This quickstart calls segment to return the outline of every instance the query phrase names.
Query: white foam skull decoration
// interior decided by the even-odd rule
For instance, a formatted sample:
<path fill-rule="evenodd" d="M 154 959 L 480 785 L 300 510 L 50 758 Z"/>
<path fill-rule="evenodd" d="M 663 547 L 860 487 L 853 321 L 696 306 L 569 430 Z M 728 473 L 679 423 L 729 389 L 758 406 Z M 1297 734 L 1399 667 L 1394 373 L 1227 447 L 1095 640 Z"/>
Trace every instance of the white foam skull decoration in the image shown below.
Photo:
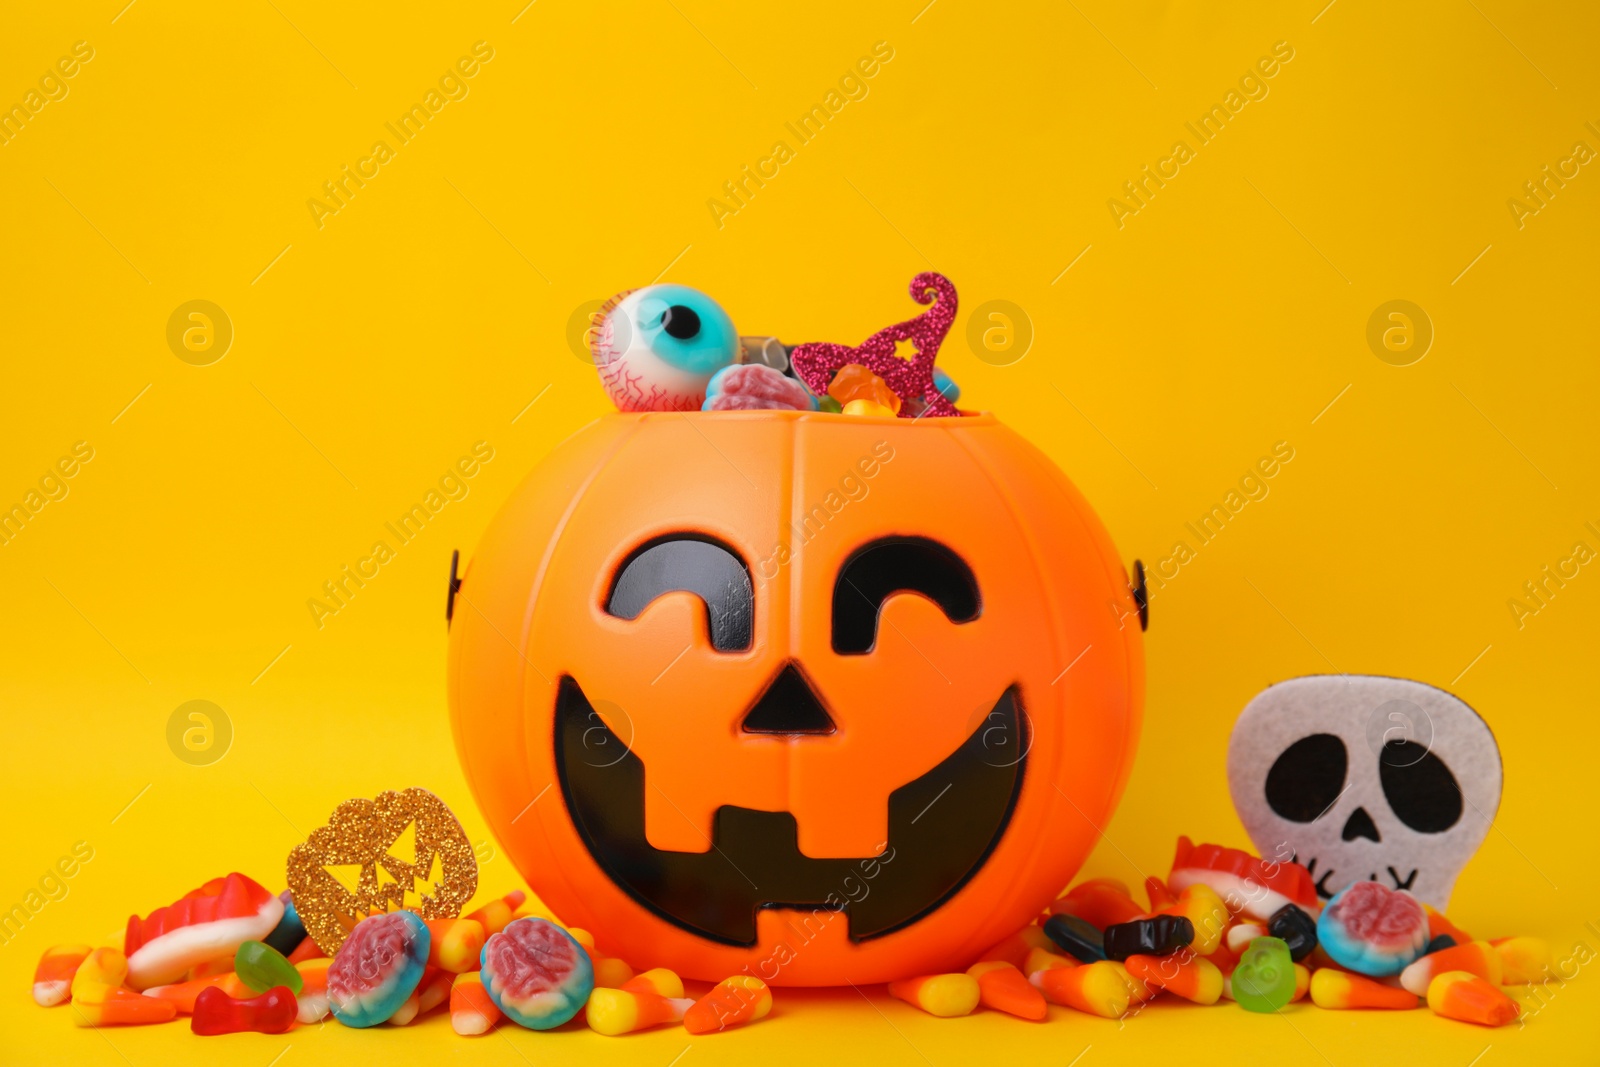
<path fill-rule="evenodd" d="M 1261 856 L 1289 856 L 1308 868 L 1324 901 L 1354 881 L 1371 879 L 1408 891 L 1441 911 L 1446 908 L 1458 874 L 1486 836 L 1501 799 L 1502 769 L 1498 747 L 1489 726 L 1470 706 L 1443 690 L 1411 680 L 1359 675 L 1297 677 L 1262 690 L 1241 712 L 1229 743 L 1228 774 L 1234 805 Z"/>

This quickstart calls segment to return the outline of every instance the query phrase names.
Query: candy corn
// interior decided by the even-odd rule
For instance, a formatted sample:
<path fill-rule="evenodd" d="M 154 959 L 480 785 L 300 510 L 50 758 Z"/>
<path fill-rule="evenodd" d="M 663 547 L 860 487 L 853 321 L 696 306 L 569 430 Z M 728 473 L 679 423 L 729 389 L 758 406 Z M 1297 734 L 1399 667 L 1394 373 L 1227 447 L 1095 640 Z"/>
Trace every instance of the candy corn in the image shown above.
<path fill-rule="evenodd" d="M 481 972 L 471 972 L 455 976 L 450 993 L 450 1009 L 452 1026 L 457 1034 L 465 1036 L 479 1035 L 487 1032 L 503 1016 L 482 985 Z"/>
<path fill-rule="evenodd" d="M 691 1034 L 709 1033 L 760 1020 L 770 1012 L 773 1004 L 772 994 L 764 982 L 752 976 L 738 975 L 726 978 L 686 1011 L 683 1020 L 684 1027 Z"/>
<path fill-rule="evenodd" d="M 1437 1014 L 1448 1018 L 1488 1026 L 1500 1026 L 1515 1020 L 1520 1012 L 1519 1005 L 1488 980 L 1478 975 L 1465 971 L 1447 971 L 1434 977 L 1427 988 L 1427 1002 L 1430 1009 Z"/>
<path fill-rule="evenodd" d="M 62 945 L 48 948 L 39 960 L 34 976 L 33 997 L 40 1006 L 50 1007 L 64 1003 L 70 996 L 72 980 L 80 965 L 93 950 L 89 945 Z"/>
<path fill-rule="evenodd" d="M 1432 980 L 1437 976 L 1446 972 L 1463 971 L 1482 977 L 1493 986 L 1499 987 L 1502 977 L 1502 963 L 1499 953 L 1488 942 L 1475 941 L 1456 945 L 1424 956 L 1410 964 L 1400 974 L 1400 985 L 1415 996 L 1426 996 Z"/>
<path fill-rule="evenodd" d="M 177 1008 L 172 1002 L 143 995 L 124 988 L 105 985 L 84 989 L 82 996 L 74 989 L 72 1013 L 75 1024 L 81 1027 L 98 1027 L 112 1025 L 139 1025 L 165 1022 L 177 1017 Z"/>
<path fill-rule="evenodd" d="M 1129 974 L 1151 986 L 1166 990 L 1193 1002 L 1205 1005 L 1215 1004 L 1222 994 L 1222 973 L 1215 965 L 1203 957 L 1180 952 L 1165 956 L 1132 955 L 1123 962 Z"/>
<path fill-rule="evenodd" d="M 1308 994 L 1312 977 L 1311 969 L 1302 964 L 1294 964 L 1296 979 L 1295 989 L 1290 1002 L 1298 1001 L 1305 998 Z"/>
<path fill-rule="evenodd" d="M 1028 952 L 1019 968 L 1026 975 L 1042 970 L 1074 967 L 1080 965 L 1078 960 L 1046 949 L 1036 948 Z"/>
<path fill-rule="evenodd" d="M 126 956 L 119 950 L 112 948 L 95 948 L 83 959 L 73 976 L 70 987 L 73 999 L 100 986 L 120 987 L 128 976 L 128 964 Z"/>
<path fill-rule="evenodd" d="M 596 1032 L 608 1036 L 617 1036 L 664 1024 L 680 1022 L 694 1002 L 687 998 L 668 998 L 652 992 L 634 992 L 616 988 L 594 988 L 587 1002 L 586 1016 L 589 1027 Z"/>
<path fill-rule="evenodd" d="M 486 934 L 483 924 L 473 919 L 446 918 L 426 921 L 430 936 L 428 964 L 456 974 L 477 969 Z"/>
<path fill-rule="evenodd" d="M 978 980 L 970 974 L 937 974 L 917 977 L 891 982 L 887 986 L 890 994 L 937 1017 L 945 1018 L 969 1015 L 978 1004 L 981 993 Z"/>
<path fill-rule="evenodd" d="M 1002 961 L 985 961 L 973 965 L 966 973 L 977 979 L 979 990 L 979 1003 L 988 1008 L 1031 1020 L 1041 1020 L 1047 1017 L 1047 1003 L 1038 988 L 1030 984 L 1026 976 L 1012 964 Z"/>
<path fill-rule="evenodd" d="M 568 928 L 568 933 L 584 947 L 590 958 L 594 974 L 594 983 L 596 987 L 616 988 L 620 987 L 634 976 L 634 971 L 626 962 L 617 957 L 608 956 L 596 949 L 593 937 L 587 930 L 577 927 Z"/>
<path fill-rule="evenodd" d="M 454 973 L 442 968 L 425 972 L 418 989 L 418 1015 L 425 1015 L 436 1007 L 447 1002 L 452 988 Z"/>
<path fill-rule="evenodd" d="M 333 961 L 325 956 L 296 963 L 296 970 L 301 974 L 303 986 L 297 1000 L 297 1020 L 302 1024 L 316 1023 L 326 1017 L 329 1011 L 329 997 L 327 987 L 327 973 Z"/>
<path fill-rule="evenodd" d="M 668 998 L 682 998 L 685 994 L 681 978 L 674 972 L 666 968 L 655 968 L 641 973 L 626 981 L 618 988 L 634 993 L 649 993 Z"/>
<path fill-rule="evenodd" d="M 1073 968 L 1061 968 L 1037 971 L 1029 976 L 1030 983 L 1036 986 L 1050 1002 L 1106 1018 L 1119 1018 L 1127 1011 L 1131 998 L 1130 984 L 1125 979 L 1122 965 L 1111 961 L 1100 961 Z"/>
<path fill-rule="evenodd" d="M 502 931 L 515 915 L 516 909 L 520 907 L 527 898 L 526 893 L 520 890 L 514 890 L 501 899 L 493 901 L 466 916 L 466 919 L 477 922 L 484 928 L 485 936 Z"/>
<path fill-rule="evenodd" d="M 1419 1006 L 1418 998 L 1407 990 L 1383 984 L 1360 975 L 1331 968 L 1320 968 L 1312 972 L 1309 989 L 1312 1002 L 1323 1009 L 1413 1009 Z"/>
<path fill-rule="evenodd" d="M 1494 947 L 1502 965 L 1501 983 L 1507 985 L 1529 984 L 1542 981 L 1552 961 L 1549 945 L 1543 939 L 1531 937 L 1510 937 L 1492 940 L 1490 944 Z"/>
<path fill-rule="evenodd" d="M 1210 887 L 1202 883 L 1195 883 L 1184 888 L 1173 903 L 1157 909 L 1155 914 L 1184 916 L 1189 919 L 1194 929 L 1194 938 L 1190 945 L 1194 952 L 1202 956 L 1209 956 L 1216 951 L 1231 920 L 1231 914 L 1220 896 Z"/>

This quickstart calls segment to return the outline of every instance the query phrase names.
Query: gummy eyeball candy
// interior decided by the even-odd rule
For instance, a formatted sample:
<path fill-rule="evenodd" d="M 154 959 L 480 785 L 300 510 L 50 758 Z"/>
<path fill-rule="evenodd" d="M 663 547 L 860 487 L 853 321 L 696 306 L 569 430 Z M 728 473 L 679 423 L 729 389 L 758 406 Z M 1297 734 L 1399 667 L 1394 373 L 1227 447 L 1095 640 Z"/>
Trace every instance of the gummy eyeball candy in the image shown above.
<path fill-rule="evenodd" d="M 604 386 L 620 411 L 697 411 L 702 407 L 709 381 L 716 372 L 738 361 L 741 341 L 728 314 L 713 300 L 699 291 L 677 284 L 660 284 L 621 294 L 600 309 L 601 320 L 589 335 L 590 350 Z"/>

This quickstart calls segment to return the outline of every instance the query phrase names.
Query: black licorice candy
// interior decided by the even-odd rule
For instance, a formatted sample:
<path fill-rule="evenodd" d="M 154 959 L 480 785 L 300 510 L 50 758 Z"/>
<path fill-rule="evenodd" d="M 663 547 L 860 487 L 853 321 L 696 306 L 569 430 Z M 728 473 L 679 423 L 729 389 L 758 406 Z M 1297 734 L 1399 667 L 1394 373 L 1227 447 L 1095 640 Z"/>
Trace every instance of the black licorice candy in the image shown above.
<path fill-rule="evenodd" d="M 1281 939 L 1288 945 L 1292 961 L 1300 962 L 1312 953 L 1317 946 L 1317 921 L 1295 904 L 1289 903 L 1278 910 L 1268 919 L 1268 930 L 1271 935 Z"/>
<path fill-rule="evenodd" d="M 1099 929 L 1084 919 L 1064 914 L 1059 914 L 1047 919 L 1043 926 L 1044 932 L 1054 944 L 1073 957 L 1084 963 L 1097 962 L 1106 959 L 1103 936 Z"/>
<path fill-rule="evenodd" d="M 1133 955 L 1163 956 L 1189 945 L 1194 941 L 1194 926 L 1186 916 L 1159 915 L 1151 918 L 1107 926 L 1102 935 L 1106 959 L 1121 961 Z"/>

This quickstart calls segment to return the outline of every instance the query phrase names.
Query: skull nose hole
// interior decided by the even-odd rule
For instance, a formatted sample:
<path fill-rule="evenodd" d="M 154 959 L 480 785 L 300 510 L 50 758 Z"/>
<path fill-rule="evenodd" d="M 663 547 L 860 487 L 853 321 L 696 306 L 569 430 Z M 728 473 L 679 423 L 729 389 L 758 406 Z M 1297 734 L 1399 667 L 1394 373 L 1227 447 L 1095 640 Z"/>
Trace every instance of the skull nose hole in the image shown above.
<path fill-rule="evenodd" d="M 1349 842 L 1359 837 L 1363 837 L 1375 842 L 1380 842 L 1381 838 L 1375 825 L 1370 816 L 1363 807 L 1358 807 L 1349 817 L 1343 829 L 1341 836 L 1343 841 Z"/>
<path fill-rule="evenodd" d="M 824 735 L 833 733 L 836 727 L 817 695 L 792 661 L 785 666 L 743 720 L 742 730 L 749 733 L 793 735 Z"/>

